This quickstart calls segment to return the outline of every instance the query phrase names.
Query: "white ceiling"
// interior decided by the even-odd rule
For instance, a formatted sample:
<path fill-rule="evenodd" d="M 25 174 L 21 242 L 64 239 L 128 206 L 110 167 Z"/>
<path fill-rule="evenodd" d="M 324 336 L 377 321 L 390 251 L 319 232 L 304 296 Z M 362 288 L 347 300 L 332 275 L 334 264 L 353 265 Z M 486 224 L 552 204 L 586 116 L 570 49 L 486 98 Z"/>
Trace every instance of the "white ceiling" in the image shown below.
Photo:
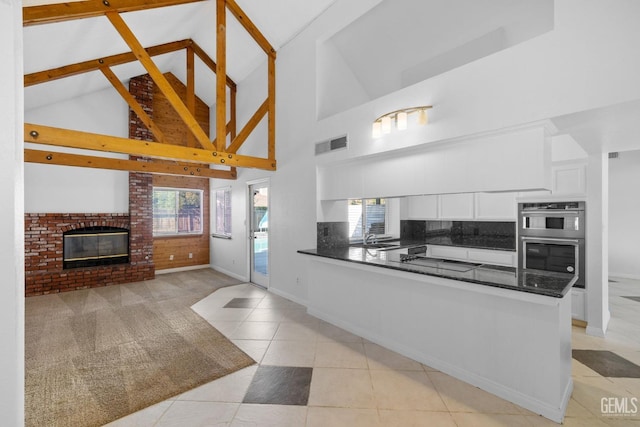
<path fill-rule="evenodd" d="M 24 27 L 24 72 L 27 74 L 125 52 L 131 51 L 105 17 L 98 17 Z M 216 24 L 214 0 L 193 3 L 121 14 L 123 18 L 141 43 L 145 47 L 191 38 L 197 43 L 215 60 Z M 303 2 L 294 0 L 236 0 L 240 6 L 277 51 L 336 0 L 307 0 Z M 80 75 L 25 88 L 25 106 L 26 110 L 72 98 L 106 88 L 109 84 L 99 71 Z M 227 11 L 227 73 L 235 82 L 240 82 L 266 59 L 265 54 L 231 14 Z M 196 61 L 196 89 L 200 98 L 211 106 L 215 100 L 215 77 L 200 61 Z M 184 81 L 185 69 L 185 55 L 183 51 L 153 58 L 163 72 L 172 72 Z M 112 68 L 125 84 L 129 78 L 146 72 L 137 62 Z"/>
<path fill-rule="evenodd" d="M 361 84 L 372 100 L 451 69 L 509 47 L 552 29 L 554 24 L 554 0 L 421 0 L 386 0 L 378 5 L 329 39 L 339 52 L 342 58 Z"/>

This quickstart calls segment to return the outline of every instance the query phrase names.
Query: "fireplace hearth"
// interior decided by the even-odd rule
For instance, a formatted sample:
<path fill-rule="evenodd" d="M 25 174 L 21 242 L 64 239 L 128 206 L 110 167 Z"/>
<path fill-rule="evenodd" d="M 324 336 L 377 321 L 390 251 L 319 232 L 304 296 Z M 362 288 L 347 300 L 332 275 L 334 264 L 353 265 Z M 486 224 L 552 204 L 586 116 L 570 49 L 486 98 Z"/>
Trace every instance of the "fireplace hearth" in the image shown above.
<path fill-rule="evenodd" d="M 70 230 L 63 234 L 63 268 L 68 269 L 108 265 L 129 263 L 129 230 L 122 228 L 106 226 L 93 226 Z"/>

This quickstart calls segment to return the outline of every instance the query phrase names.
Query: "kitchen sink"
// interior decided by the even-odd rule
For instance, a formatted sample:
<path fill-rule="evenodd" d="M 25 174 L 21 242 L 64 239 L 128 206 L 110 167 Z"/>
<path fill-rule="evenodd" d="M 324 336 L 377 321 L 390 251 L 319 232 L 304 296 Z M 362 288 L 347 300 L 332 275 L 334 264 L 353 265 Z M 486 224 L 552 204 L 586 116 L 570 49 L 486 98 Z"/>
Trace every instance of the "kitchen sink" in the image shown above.
<path fill-rule="evenodd" d="M 358 247 L 368 249 L 373 249 L 394 248 L 399 248 L 401 244 L 397 243 L 369 243 L 363 244 L 365 243 L 361 243 L 357 244 L 353 244 L 349 246 L 354 247 Z"/>

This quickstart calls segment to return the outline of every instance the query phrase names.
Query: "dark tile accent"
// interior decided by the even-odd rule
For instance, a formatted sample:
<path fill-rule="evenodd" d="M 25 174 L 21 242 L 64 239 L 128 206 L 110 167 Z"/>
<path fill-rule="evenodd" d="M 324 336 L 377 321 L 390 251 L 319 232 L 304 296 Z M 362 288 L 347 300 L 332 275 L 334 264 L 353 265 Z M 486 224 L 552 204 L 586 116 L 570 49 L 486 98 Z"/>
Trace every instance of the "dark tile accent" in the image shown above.
<path fill-rule="evenodd" d="M 260 298 L 233 298 L 222 308 L 254 308 L 258 305 L 261 300 Z"/>
<path fill-rule="evenodd" d="M 610 351 L 592 350 L 573 350 L 572 354 L 573 358 L 605 377 L 640 378 L 640 366 L 633 363 Z"/>
<path fill-rule="evenodd" d="M 317 222 L 317 248 L 322 249 L 326 248 L 345 247 L 349 245 L 349 237 L 348 232 L 349 222 Z"/>
<path fill-rule="evenodd" d="M 623 296 L 623 298 L 625 298 L 638 302 L 640 302 L 640 296 Z"/>
<path fill-rule="evenodd" d="M 307 405 L 309 394 L 313 368 L 299 367 L 259 366 L 255 375 L 244 398 L 243 403 L 266 404 L 293 405 Z"/>
<path fill-rule="evenodd" d="M 426 221 L 422 220 L 401 220 L 400 227 L 400 240 L 424 240 L 426 236 Z"/>

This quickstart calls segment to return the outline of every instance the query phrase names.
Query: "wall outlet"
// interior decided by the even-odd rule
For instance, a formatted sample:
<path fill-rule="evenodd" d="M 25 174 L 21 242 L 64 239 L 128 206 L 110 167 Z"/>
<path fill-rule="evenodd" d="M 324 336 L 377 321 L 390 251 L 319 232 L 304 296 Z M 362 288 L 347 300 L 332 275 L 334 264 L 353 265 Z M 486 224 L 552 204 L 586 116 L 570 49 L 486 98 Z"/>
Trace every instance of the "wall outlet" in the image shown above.
<path fill-rule="evenodd" d="M 189 253 L 188 256 L 189 259 L 192 259 L 193 258 L 193 254 L 191 253 Z"/>
<path fill-rule="evenodd" d="M 171 261 L 174 259 L 174 255 L 170 255 L 169 258 L 170 262 Z"/>
<path fill-rule="evenodd" d="M 300 278 L 298 277 L 296 277 L 296 285 L 299 285 L 300 283 Z"/>

